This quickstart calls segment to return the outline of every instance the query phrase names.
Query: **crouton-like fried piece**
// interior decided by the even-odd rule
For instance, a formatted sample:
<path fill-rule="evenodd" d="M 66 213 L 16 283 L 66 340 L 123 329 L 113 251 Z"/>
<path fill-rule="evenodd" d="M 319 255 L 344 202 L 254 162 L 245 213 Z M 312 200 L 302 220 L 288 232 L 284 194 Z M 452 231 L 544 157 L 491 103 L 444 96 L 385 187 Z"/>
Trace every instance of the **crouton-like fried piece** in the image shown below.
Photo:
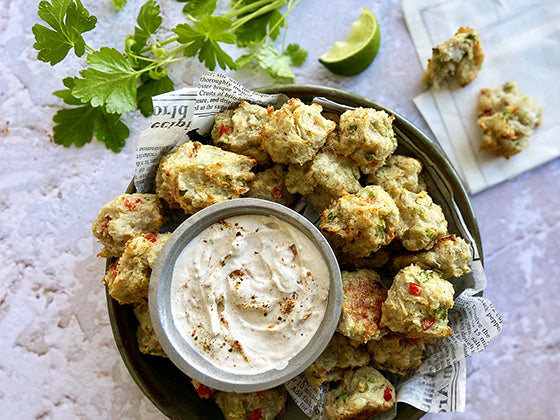
<path fill-rule="evenodd" d="M 342 311 L 339 323 L 337 329 L 338 332 L 348 337 L 354 345 L 362 344 L 374 339 L 379 339 L 389 331 L 385 328 L 381 328 L 379 324 L 381 320 L 381 308 L 383 303 L 387 297 L 387 290 L 380 281 L 379 275 L 373 270 L 361 269 L 354 272 L 342 271 L 343 287 L 343 296 Z"/>
<path fill-rule="evenodd" d="M 443 82 L 447 80 L 454 79 L 464 86 L 471 82 L 477 75 L 483 64 L 484 56 L 479 36 L 473 29 L 466 27 L 461 27 L 453 37 L 443 43 L 438 45 L 432 49 L 432 58 L 428 61 L 428 65 L 423 76 L 423 81 L 426 86 L 438 89 Z"/>
<path fill-rule="evenodd" d="M 104 277 L 103 282 L 108 288 L 109 294 L 121 304 L 131 304 L 144 302 L 148 297 L 149 281 L 153 266 L 157 257 L 163 246 L 171 234 L 155 234 L 149 233 L 138 235 L 127 242 L 123 251 L 119 259 L 112 264 Z"/>
<path fill-rule="evenodd" d="M 161 206 L 157 197 L 153 194 L 147 194 L 135 193 L 133 194 L 123 194 L 118 196 L 103 206 L 92 225 L 92 233 L 104 247 L 100 252 L 99 256 L 107 258 L 120 256 L 127 241 L 140 233 L 158 232 L 162 224 Z"/>
<path fill-rule="evenodd" d="M 321 213 L 321 221 L 320 228 L 327 233 L 327 237 L 332 243 L 337 248 L 342 252 L 349 254 L 357 258 L 366 257 L 389 243 L 395 237 L 400 220 L 399 211 L 392 198 L 380 186 L 368 186 L 361 189 L 355 194 L 344 194 L 337 200 L 332 202 L 330 206 Z"/>
<path fill-rule="evenodd" d="M 311 384 L 318 386 L 325 382 L 332 381 L 337 381 L 342 379 L 347 368 L 351 368 L 363 366 L 369 364 L 370 360 L 370 356 L 365 346 L 360 346 L 356 347 L 351 345 L 348 338 L 340 334 L 335 334 L 331 341 L 323 352 L 317 359 L 305 372 L 306 377 Z"/>
<path fill-rule="evenodd" d="M 197 142 L 187 142 L 170 154 L 164 157 L 160 163 L 156 177 L 156 194 L 172 208 L 182 208 L 187 214 L 191 214 L 212 204 L 234 198 L 238 198 L 249 190 L 249 186 L 253 181 L 255 176 L 250 169 L 256 164 L 255 160 L 249 157 L 226 151 L 214 146 L 204 145 Z"/>
<path fill-rule="evenodd" d="M 453 234 L 441 239 L 429 250 L 402 254 L 395 257 L 392 260 L 393 266 L 397 271 L 411 264 L 415 264 L 424 269 L 430 269 L 436 271 L 442 278 L 447 279 L 453 277 L 459 277 L 470 272 L 471 270 L 468 264 L 472 258 L 472 254 L 469 245 L 461 238 Z"/>
<path fill-rule="evenodd" d="M 303 164 L 312 158 L 323 145 L 329 133 L 335 129 L 336 123 L 321 116 L 322 107 L 317 104 L 306 105 L 298 99 L 290 99 L 288 103 L 284 105 L 279 109 L 270 113 L 270 119 L 264 125 L 260 133 L 262 137 L 262 147 L 271 157 L 274 162 L 279 163 Z"/>
<path fill-rule="evenodd" d="M 378 371 L 372 367 L 368 366 L 359 369 L 355 371 L 348 371 L 345 375 L 343 380 L 339 386 L 329 391 L 326 398 L 324 409 L 328 420 L 368 420 L 392 407 L 395 403 L 396 399 L 396 392 L 392 384 Z"/>
<path fill-rule="evenodd" d="M 281 413 L 285 410 L 285 407 L 287 395 L 284 387 L 278 387 L 269 390 L 245 393 L 218 392 L 216 395 L 216 402 L 220 408 L 226 420 L 245 420 L 250 419 L 273 420 Z"/>
<path fill-rule="evenodd" d="M 400 271 L 395 277 L 381 310 L 382 314 L 381 325 L 386 327 L 395 332 L 399 332 L 411 337 L 425 338 L 434 337 L 448 337 L 451 333 L 451 329 L 448 325 L 448 309 L 453 307 L 453 301 L 454 289 L 451 283 L 443 279 L 434 271 L 421 269 L 418 265 L 410 265 Z"/>

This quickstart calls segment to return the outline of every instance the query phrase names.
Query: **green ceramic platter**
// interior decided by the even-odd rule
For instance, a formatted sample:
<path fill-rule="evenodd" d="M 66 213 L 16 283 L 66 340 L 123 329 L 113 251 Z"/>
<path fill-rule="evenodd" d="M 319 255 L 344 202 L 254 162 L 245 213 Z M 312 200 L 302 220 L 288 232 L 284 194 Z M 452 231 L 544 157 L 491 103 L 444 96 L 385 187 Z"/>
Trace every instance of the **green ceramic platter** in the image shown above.
<path fill-rule="evenodd" d="M 120 305 L 107 294 L 108 312 L 116 344 L 122 358 L 133 379 L 142 391 L 163 414 L 172 419 L 204 420 L 224 419 L 215 403 L 199 398 L 187 377 L 167 359 L 143 354 L 139 351 L 136 336 L 137 323 L 130 305 Z M 482 258 L 482 249 L 477 222 L 467 194 L 456 173 L 447 159 L 436 145 L 410 122 L 388 108 L 368 99 L 352 93 L 333 88 L 305 85 L 283 85 L 257 89 L 263 93 L 283 93 L 290 97 L 297 97 L 304 101 L 310 101 L 315 97 L 323 97 L 344 105 L 367 107 L 383 110 L 396 116 L 393 125 L 398 137 L 406 136 L 433 161 L 444 175 L 453 193 L 453 197 L 465 224 L 468 228 Z M 420 418 L 425 413 L 405 404 L 399 404 L 397 420 L 411 420 Z M 305 415 L 291 402 L 288 407 L 285 419 L 306 419 Z M 131 193 L 135 190 L 132 182 L 126 192 Z"/>

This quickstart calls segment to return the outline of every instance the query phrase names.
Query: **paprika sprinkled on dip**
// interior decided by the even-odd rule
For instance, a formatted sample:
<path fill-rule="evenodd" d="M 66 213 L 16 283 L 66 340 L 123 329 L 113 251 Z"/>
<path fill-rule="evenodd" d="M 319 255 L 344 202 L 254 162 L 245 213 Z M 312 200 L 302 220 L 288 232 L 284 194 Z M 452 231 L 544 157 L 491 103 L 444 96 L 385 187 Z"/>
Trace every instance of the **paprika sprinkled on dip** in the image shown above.
<path fill-rule="evenodd" d="M 253 374 L 284 368 L 293 357 L 306 346 L 317 330 L 325 314 L 329 290 L 330 274 L 320 250 L 303 232 L 294 226 L 273 216 L 253 214 L 222 219 L 208 227 L 189 242 L 175 262 L 171 287 L 171 311 L 175 325 L 182 337 L 205 358 L 218 367 L 229 372 Z"/>

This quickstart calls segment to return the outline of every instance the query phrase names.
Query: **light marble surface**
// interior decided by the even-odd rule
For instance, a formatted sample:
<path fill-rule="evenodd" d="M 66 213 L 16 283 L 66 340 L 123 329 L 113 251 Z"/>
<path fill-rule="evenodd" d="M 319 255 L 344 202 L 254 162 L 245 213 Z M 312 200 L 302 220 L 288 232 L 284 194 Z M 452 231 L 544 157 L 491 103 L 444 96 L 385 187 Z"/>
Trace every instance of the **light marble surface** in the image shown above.
<path fill-rule="evenodd" d="M 75 75 L 82 60 L 69 59 L 55 68 L 37 61 L 30 27 L 37 22 L 37 0 L 0 0 L 0 279 L 0 419 L 46 419 L 103 418 L 158 419 L 164 418 L 133 383 L 119 356 L 111 334 L 101 282 L 105 261 L 95 257 L 100 248 L 90 234 L 90 225 L 102 205 L 124 190 L 133 174 L 135 142 L 148 121 L 134 112 L 125 117 L 132 133 L 122 153 L 114 154 L 96 142 L 79 149 L 58 146 L 51 142 L 52 117 L 62 103 L 50 93 L 61 88 L 61 78 Z M 431 414 L 425 419 L 551 419 L 560 417 L 560 287 L 560 159 L 472 197 L 482 236 L 488 284 L 485 294 L 495 305 L 505 320 L 505 331 L 483 352 L 468 359 L 467 405 L 465 414 Z M 291 15 L 287 43 L 297 42 L 310 53 L 304 65 L 296 70 L 297 82 L 338 87 L 366 96 L 392 108 L 430 134 L 411 100 L 422 91 L 421 70 L 403 19 L 399 0 L 376 2 L 303 0 Z M 378 17 L 383 36 L 381 49 L 373 65 L 357 77 L 343 78 L 330 74 L 316 59 L 344 34 L 363 6 L 369 7 Z M 116 13 L 109 0 L 82 2 L 99 20 L 97 29 L 86 35 L 89 45 L 122 47 L 123 38 L 132 28 L 140 3 L 130 0 L 124 12 Z M 192 59 L 171 73 L 178 86 L 195 84 L 203 66 Z M 181 21 L 181 3 L 160 0 L 168 27 Z M 268 78 L 245 71 L 235 76 L 250 87 L 269 84 Z"/>

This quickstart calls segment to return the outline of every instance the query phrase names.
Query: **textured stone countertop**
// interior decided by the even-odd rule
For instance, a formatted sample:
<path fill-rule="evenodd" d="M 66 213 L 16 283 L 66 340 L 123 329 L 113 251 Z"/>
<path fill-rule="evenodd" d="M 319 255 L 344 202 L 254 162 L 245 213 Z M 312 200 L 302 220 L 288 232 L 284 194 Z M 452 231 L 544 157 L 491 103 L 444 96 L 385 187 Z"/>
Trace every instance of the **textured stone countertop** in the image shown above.
<path fill-rule="evenodd" d="M 136 140 L 148 121 L 134 112 L 124 117 L 132 132 L 122 153 L 114 154 L 97 141 L 82 148 L 65 148 L 52 143 L 52 117 L 62 103 L 50 93 L 62 87 L 61 78 L 75 75 L 83 60 L 69 59 L 54 68 L 36 60 L 31 27 L 37 20 L 37 0 L 0 0 L 0 279 L 0 419 L 54 419 L 99 418 L 159 419 L 163 418 L 130 377 L 118 353 L 110 329 L 102 283 L 104 260 L 96 257 L 100 248 L 90 233 L 90 225 L 103 204 L 124 191 L 133 174 Z M 485 352 L 469 357 L 466 413 L 429 415 L 425 419 L 545 419 L 560 418 L 560 160 L 556 160 L 471 198 L 481 230 L 488 284 L 485 294 L 501 313 L 505 322 L 504 330 Z M 412 98 L 422 92 L 421 69 L 403 19 L 399 0 L 376 2 L 306 0 L 301 2 L 292 14 L 286 42 L 297 42 L 310 53 L 304 65 L 296 70 L 297 82 L 338 87 L 371 98 L 397 111 L 433 137 L 412 102 Z M 330 74 L 316 59 L 344 34 L 364 4 L 377 15 L 382 31 L 382 47 L 373 65 L 357 77 L 343 78 Z M 99 20 L 97 28 L 85 36 L 90 45 L 122 47 L 124 36 L 131 31 L 141 2 L 129 0 L 123 12 L 117 13 L 109 0 L 81 1 Z M 194 85 L 203 69 L 197 60 L 188 60 L 171 74 L 177 86 Z M 181 3 L 161 0 L 167 29 L 181 20 Z M 266 77 L 246 71 L 234 76 L 251 88 L 272 83 Z"/>

